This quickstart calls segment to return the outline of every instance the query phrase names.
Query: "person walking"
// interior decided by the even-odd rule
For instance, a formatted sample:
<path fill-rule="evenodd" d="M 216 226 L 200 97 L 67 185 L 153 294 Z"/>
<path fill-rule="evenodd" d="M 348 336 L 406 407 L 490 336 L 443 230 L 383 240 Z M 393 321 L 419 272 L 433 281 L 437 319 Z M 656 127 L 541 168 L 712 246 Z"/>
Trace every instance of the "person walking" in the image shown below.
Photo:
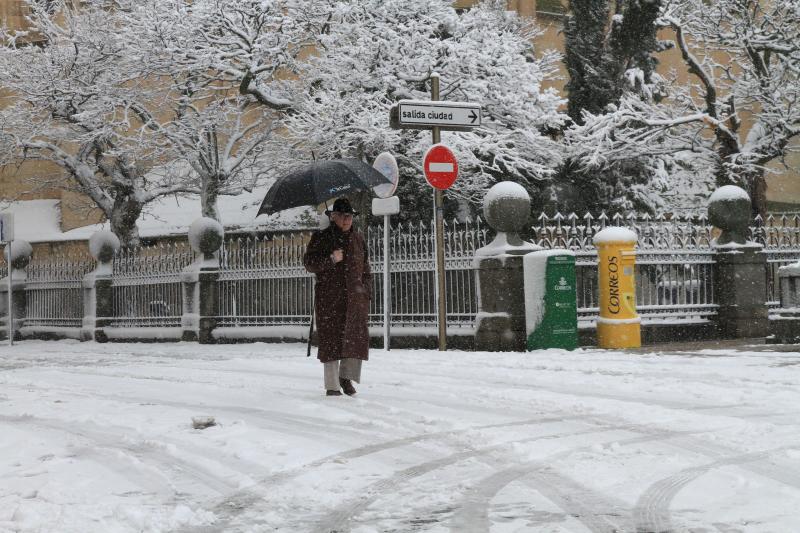
<path fill-rule="evenodd" d="M 357 394 L 353 382 L 360 383 L 362 362 L 368 360 L 369 344 L 369 335 L 367 326 L 371 293 L 371 274 L 364 237 L 353 228 L 353 219 L 358 213 L 354 211 L 348 199 L 340 198 L 335 201 L 332 208 L 326 211 L 332 224 L 326 229 L 317 232 L 312 236 L 304 256 L 304 265 L 307 271 L 316 275 L 315 294 L 315 308 L 318 327 L 318 358 L 324 365 L 324 384 L 327 396 L 340 396 L 343 392 L 350 396 Z"/>

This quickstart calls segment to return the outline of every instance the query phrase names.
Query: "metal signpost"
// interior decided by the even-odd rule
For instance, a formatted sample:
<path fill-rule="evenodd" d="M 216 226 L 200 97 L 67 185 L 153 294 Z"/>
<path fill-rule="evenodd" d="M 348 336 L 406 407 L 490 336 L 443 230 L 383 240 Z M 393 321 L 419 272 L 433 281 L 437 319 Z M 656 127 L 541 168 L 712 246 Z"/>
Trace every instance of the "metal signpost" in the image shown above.
<path fill-rule="evenodd" d="M 14 238 L 14 221 L 13 214 L 0 214 L 0 243 L 4 243 L 7 251 L 7 257 L 6 261 L 7 265 L 8 290 L 7 294 L 8 298 L 7 318 L 8 338 L 9 346 L 13 345 L 13 306 L 12 265 L 11 267 L 12 256 L 11 243 Z"/>
<path fill-rule="evenodd" d="M 391 184 L 379 185 L 372 190 L 379 197 L 372 200 L 372 212 L 374 216 L 384 216 L 383 287 L 384 350 L 390 350 L 391 297 L 390 272 L 390 243 L 389 232 L 391 215 L 397 215 L 400 211 L 399 197 L 393 196 L 399 183 L 399 171 L 396 160 L 389 152 L 380 153 L 372 165 L 391 181 Z"/>
<path fill-rule="evenodd" d="M 438 73 L 432 73 L 430 77 L 431 83 L 431 101 L 402 100 L 390 110 L 390 126 L 396 129 L 431 129 L 433 145 L 441 144 L 441 130 L 465 131 L 480 126 L 482 117 L 480 104 L 465 102 L 448 102 L 439 100 L 440 79 Z M 434 201 L 436 244 L 437 294 L 439 350 L 446 351 L 446 293 L 444 255 L 443 190 L 430 180 L 437 181 L 450 172 L 446 166 L 451 163 L 457 176 L 457 164 L 454 156 L 451 161 L 432 160 L 434 166 L 431 170 L 432 178 L 428 178 L 434 187 Z M 428 177 L 428 167 L 426 163 L 426 177 Z M 449 187 L 455 179 L 455 175 L 452 181 L 445 188 Z"/>

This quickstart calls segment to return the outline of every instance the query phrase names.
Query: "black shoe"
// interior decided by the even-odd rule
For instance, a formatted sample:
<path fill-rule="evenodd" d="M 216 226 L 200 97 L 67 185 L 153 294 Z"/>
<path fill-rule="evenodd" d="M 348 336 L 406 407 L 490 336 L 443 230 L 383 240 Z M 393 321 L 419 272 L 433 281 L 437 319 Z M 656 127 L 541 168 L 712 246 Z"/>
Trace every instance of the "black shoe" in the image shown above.
<path fill-rule="evenodd" d="M 327 390 L 326 392 L 326 396 L 341 396 L 342 394 L 342 392 L 338 390 Z"/>
<path fill-rule="evenodd" d="M 351 380 L 347 379 L 340 379 L 340 384 L 343 390 L 346 395 L 351 396 L 355 395 L 357 391 L 352 384 Z"/>

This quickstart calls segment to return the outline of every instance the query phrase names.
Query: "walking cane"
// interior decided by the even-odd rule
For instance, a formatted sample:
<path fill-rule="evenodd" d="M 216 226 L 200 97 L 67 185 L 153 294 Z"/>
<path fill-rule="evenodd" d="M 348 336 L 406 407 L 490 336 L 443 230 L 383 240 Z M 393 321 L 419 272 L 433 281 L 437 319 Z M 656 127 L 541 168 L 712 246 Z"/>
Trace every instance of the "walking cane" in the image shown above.
<path fill-rule="evenodd" d="M 314 295 L 313 286 L 312 284 L 311 299 L 311 317 L 310 326 L 307 345 L 307 357 L 310 357 L 311 352 L 312 338 L 314 326 L 314 319 L 315 315 L 314 304 Z"/>

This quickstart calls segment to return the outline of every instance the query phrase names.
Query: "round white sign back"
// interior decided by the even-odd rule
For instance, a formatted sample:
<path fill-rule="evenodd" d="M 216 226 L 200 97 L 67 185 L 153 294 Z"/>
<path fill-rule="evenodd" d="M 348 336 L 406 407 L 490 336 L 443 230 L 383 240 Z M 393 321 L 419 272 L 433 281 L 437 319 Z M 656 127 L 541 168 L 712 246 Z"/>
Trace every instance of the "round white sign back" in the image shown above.
<path fill-rule="evenodd" d="M 394 195 L 399 183 L 399 169 L 395 158 L 390 152 L 383 152 L 377 156 L 372 166 L 392 182 L 392 183 L 381 184 L 373 188 L 374 194 L 380 198 L 388 198 Z"/>

